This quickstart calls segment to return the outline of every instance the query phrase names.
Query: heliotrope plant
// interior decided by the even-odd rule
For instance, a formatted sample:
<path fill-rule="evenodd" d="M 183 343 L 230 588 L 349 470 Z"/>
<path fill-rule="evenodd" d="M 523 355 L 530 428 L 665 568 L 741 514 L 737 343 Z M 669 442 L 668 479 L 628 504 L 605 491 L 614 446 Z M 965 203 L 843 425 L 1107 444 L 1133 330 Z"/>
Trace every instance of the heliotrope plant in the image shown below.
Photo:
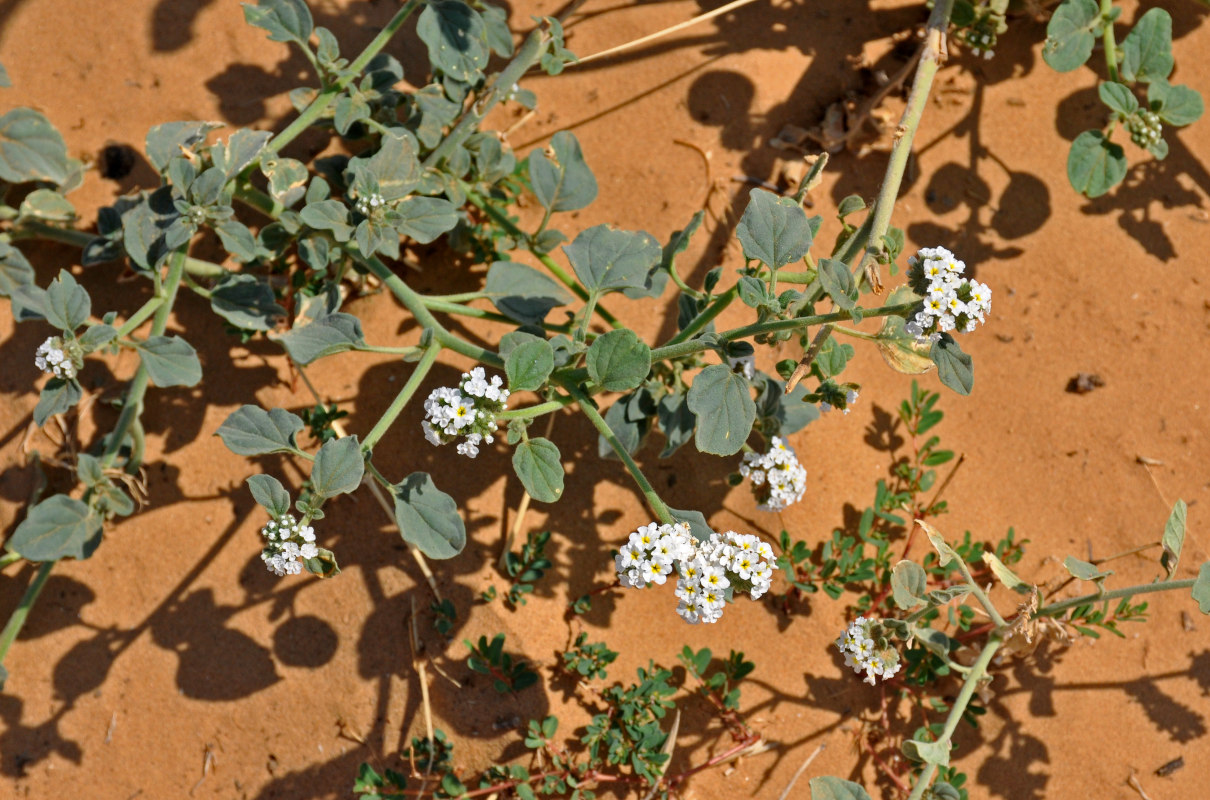
<path fill-rule="evenodd" d="M 0 116 L 0 287 L 18 320 L 50 325 L 49 337 L 29 357 L 48 376 L 33 414 L 35 425 L 78 409 L 90 360 L 127 349 L 139 357 L 111 430 L 64 448 L 76 488 L 37 501 L 5 544 L 4 566 L 25 559 L 41 565 L 0 636 L 1 662 L 58 558 L 88 558 L 101 542 L 106 520 L 133 512 L 144 451 L 141 418 L 150 386 L 197 386 L 203 375 L 194 347 L 167 327 L 182 289 L 208 301 L 219 329 L 278 342 L 297 369 L 351 350 L 393 355 L 404 385 L 370 430 L 349 434 L 322 398 L 307 420 L 285 409 L 243 405 L 216 431 L 231 451 L 248 456 L 279 454 L 309 463 L 308 477 L 294 495 L 271 474 L 254 474 L 246 483 L 262 511 L 261 559 L 274 574 L 338 575 L 337 555 L 321 547 L 325 504 L 366 484 L 384 496 L 406 544 L 429 559 L 449 559 L 464 551 L 467 531 L 459 503 L 420 471 L 394 480 L 374 464 L 374 449 L 394 424 L 415 425 L 453 457 L 474 457 L 485 447 L 512 447 L 512 467 L 529 500 L 551 504 L 563 497 L 563 458 L 551 435 L 531 436 L 532 423 L 568 408 L 580 412 L 597 431 L 600 455 L 618 459 L 637 484 L 655 520 L 618 549 L 617 573 L 631 587 L 675 580 L 679 613 L 690 622 L 715 622 L 735 592 L 768 593 L 778 563 L 801 585 L 798 560 L 776 560 L 771 546 L 749 532 L 714 532 L 700 511 L 676 509 L 656 492 L 634 457 L 656 431 L 664 458 L 690 443 L 703 455 L 730 459 L 763 508 L 777 512 L 804 496 L 807 475 L 788 439 L 828 409 L 849 411 L 860 389 L 841 375 L 857 351 L 840 337 L 873 344 L 892 368 L 912 374 L 936 368 L 942 384 L 963 395 L 973 388 L 973 364 L 956 339 L 989 319 L 991 288 L 963 277 L 963 262 L 939 241 L 905 259 L 905 236 L 890 219 L 952 20 L 968 45 L 989 51 L 1004 28 L 1005 3 L 935 2 L 926 27 L 916 74 L 878 196 L 868 210 L 861 197 L 844 200 L 830 248 L 823 219 L 804 210 L 828 160 L 816 157 L 791 196 L 754 188 L 735 230 L 744 264 L 730 273 L 718 266 L 690 286 L 675 264 L 704 220 L 701 211 L 663 244 L 649 233 L 597 225 L 570 236 L 554 226 L 595 199 L 597 182 L 574 133 L 558 131 L 546 147 L 518 158 L 504 136 L 480 127 L 500 102 L 532 107 L 537 100 L 522 84 L 531 68 L 557 74 L 576 58 L 564 47 L 562 21 L 544 17 L 517 43 L 502 9 L 477 0 L 408 0 L 356 58 L 344 56 L 332 32 L 316 25 L 304 0 L 263 0 L 243 6 L 247 21 L 302 52 L 317 84 L 290 92 L 299 115 L 280 133 L 243 129 L 216 135 L 213 122 L 168 122 L 148 131 L 145 152 L 162 183 L 100 210 L 95 232 L 78 231 L 68 194 L 85 174 L 48 119 L 30 108 Z M 1101 601 L 1123 598 L 1119 618 L 1138 616 L 1126 598 L 1142 592 L 1191 587 L 1203 610 L 1210 610 L 1210 568 L 1194 581 L 1172 579 L 1184 532 L 1183 510 L 1165 535 L 1167 580 L 999 615 L 957 551 L 931 530 L 937 565 L 873 559 L 882 589 L 840 639 L 851 664 L 870 679 L 909 680 L 951 669 L 966 677 L 944 727 L 905 742 L 905 754 L 921 764 L 911 797 L 920 798 L 938 769 L 948 767 L 948 741 L 996 651 L 1060 614 L 1070 625 L 1114 625 Z M 1046 58 L 1062 68 L 1086 61 L 1094 32 L 1106 43 L 1110 106 L 1139 142 L 1161 157 L 1160 125 L 1189 123 L 1200 114 L 1200 95 L 1171 84 L 1170 22 L 1161 10 L 1148 11 L 1117 49 L 1112 4 L 1066 0 L 1052 19 Z M 672 673 L 652 665 L 635 684 L 605 690 L 611 708 L 588 727 L 586 759 L 570 759 L 544 720 L 529 737 L 560 769 L 537 777 L 486 776 L 513 789 L 584 796 L 576 780 L 622 780 L 668 792 L 690 775 L 666 776 L 661 728 Z M 17 243 L 35 237 L 80 246 L 83 267 L 115 261 L 151 285 L 151 297 L 126 319 L 93 315 L 91 297 L 67 270 L 42 289 Z M 479 291 L 429 297 L 410 287 L 397 265 L 438 239 L 488 267 Z M 368 342 L 345 298 L 379 286 L 395 297 L 422 335 L 408 347 Z M 720 677 L 705 677 L 711 656 L 688 653 L 687 665 L 717 704 L 739 753 L 754 745 L 751 731 L 736 718 L 731 686 L 752 669 L 740 654 L 728 659 Z M 1120 159 L 1102 134 L 1092 150 L 1077 140 L 1073 184 L 1091 195 L 1120 180 Z M 970 666 L 953 661 L 951 637 L 931 624 L 945 608 L 969 632 L 968 594 L 990 619 L 983 648 Z M 647 341 L 621 323 L 613 308 L 658 298 L 676 309 L 676 331 L 664 341 Z M 403 90 L 401 65 L 385 49 L 412 14 L 419 12 L 415 32 L 429 55 L 430 73 L 420 88 Z M 423 410 L 411 404 L 445 351 L 475 362 L 455 387 L 430 388 Z M 283 153 L 308 128 L 339 140 L 341 154 L 305 163 Z M 490 321 L 510 329 L 482 346 L 451 331 L 451 315 Z M 197 236 L 212 233 L 231 256 L 220 265 L 190 255 Z M 1026 585 L 990 550 L 981 556 L 991 573 L 1017 591 Z M 788 342 L 804 353 L 766 373 L 757 364 Z M 483 638 L 472 657 L 490 673 L 504 646 Z M 1120 93 L 1118 79 L 1148 84 L 1147 110 Z M 523 224 L 513 207 L 522 193 L 534 197 L 541 220 Z M 721 331 L 714 322 L 739 301 L 749 321 Z M 1098 565 L 1071 562 L 1075 579 L 1103 581 Z M 448 748 L 433 735 L 422 742 L 434 767 Z M 470 794 L 447 770 L 435 792 Z M 541 577 L 536 553 L 516 579 Z M 906 262 L 906 282 L 884 288 L 882 271 L 898 276 Z M 369 792 L 385 786 L 377 776 L 362 775 Z M 536 394 L 536 401 L 516 406 L 516 393 Z M 847 326 L 881 319 L 876 331 Z M 859 226 L 844 218 L 867 210 Z M 316 436 L 299 443 L 308 422 Z M 624 775 L 602 771 L 626 763 Z"/>

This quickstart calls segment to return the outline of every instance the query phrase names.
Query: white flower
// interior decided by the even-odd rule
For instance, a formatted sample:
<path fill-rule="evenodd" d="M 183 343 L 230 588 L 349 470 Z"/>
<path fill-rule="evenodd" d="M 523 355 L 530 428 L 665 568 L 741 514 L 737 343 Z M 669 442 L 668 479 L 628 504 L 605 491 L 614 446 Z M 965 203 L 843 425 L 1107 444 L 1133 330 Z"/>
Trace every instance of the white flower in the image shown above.
<path fill-rule="evenodd" d="M 480 445 L 494 443 L 493 433 L 499 428 L 495 416 L 507 408 L 508 389 L 503 389 L 502 379 L 498 376 L 487 377 L 482 367 L 476 367 L 464 374 L 458 387 L 440 387 L 432 391 L 424 403 L 426 418 L 421 424 L 427 441 L 437 446 L 450 443 L 460 438 L 465 438 L 456 447 L 458 454 L 473 458 L 478 455 Z"/>
<path fill-rule="evenodd" d="M 746 453 L 739 469 L 740 473 L 751 481 L 753 491 L 758 503 L 758 508 L 765 511 L 780 511 L 800 500 L 805 492 L 807 472 L 798 460 L 794 450 L 781 437 L 773 437 L 768 451 L 764 454 Z"/>
<path fill-rule="evenodd" d="M 68 352 L 69 346 L 65 344 L 61 337 L 50 337 L 37 348 L 35 355 L 35 365 L 42 371 L 53 375 L 58 378 L 66 380 L 75 378 L 77 373 L 77 365 L 75 360 Z"/>
<path fill-rule="evenodd" d="M 985 284 L 961 277 L 966 265 L 945 248 L 921 248 L 916 255 L 908 259 L 909 267 L 908 280 L 912 289 L 923 298 L 920 309 L 906 325 L 906 331 L 921 343 L 938 340 L 938 333 L 951 331 L 972 332 L 983 321 L 990 308 L 991 291 Z"/>
<path fill-rule="evenodd" d="M 866 682 L 874 686 L 878 677 L 888 679 L 896 673 L 900 666 L 899 656 L 882 627 L 877 620 L 858 617 L 834 643 L 844 656 L 845 665 L 858 674 L 864 673 Z"/>
<path fill-rule="evenodd" d="M 261 555 L 267 569 L 277 575 L 298 574 L 302 571 L 304 560 L 317 557 L 320 551 L 315 542 L 316 537 L 312 526 L 298 521 L 288 513 L 281 518 L 267 522 L 260 532 L 267 541 Z"/>

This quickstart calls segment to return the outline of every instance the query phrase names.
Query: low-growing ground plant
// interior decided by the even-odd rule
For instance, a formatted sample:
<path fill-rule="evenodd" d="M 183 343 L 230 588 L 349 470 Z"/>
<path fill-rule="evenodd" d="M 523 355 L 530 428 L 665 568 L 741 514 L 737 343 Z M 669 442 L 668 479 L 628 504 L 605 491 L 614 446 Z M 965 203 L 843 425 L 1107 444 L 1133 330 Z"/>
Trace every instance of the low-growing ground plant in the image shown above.
<path fill-rule="evenodd" d="M 310 365 L 354 350 L 391 355 L 403 386 L 370 427 L 350 433 L 343 409 L 317 396 L 303 415 L 246 402 L 215 432 L 233 453 L 261 460 L 245 484 L 262 512 L 261 560 L 274 575 L 339 576 L 339 554 L 325 547 L 326 505 L 365 486 L 388 509 L 407 547 L 422 565 L 460 555 L 468 542 L 462 503 L 422 471 L 393 476 L 373 457 L 394 425 L 416 426 L 449 459 L 475 459 L 485 448 L 506 448 L 528 504 L 565 502 L 564 461 L 551 421 L 565 409 L 596 430 L 598 455 L 619 462 L 644 498 L 652 521 L 616 540 L 613 591 L 656 590 L 686 623 L 729 624 L 724 610 L 744 593 L 785 615 L 819 589 L 854 612 L 836 640 L 838 658 L 880 693 L 884 714 L 857 739 L 896 791 L 910 799 L 963 797 L 965 778 L 949 762 L 954 731 L 984 711 L 974 698 L 1002 657 L 1028 655 L 1039 643 L 1110 631 L 1145 615 L 1144 594 L 1181 589 L 1210 613 L 1210 563 L 1193 579 L 1175 579 L 1185 534 L 1186 505 L 1177 501 L 1161 537 L 1160 574 L 1149 584 L 1109 588 L 1103 561 L 1064 560 L 1072 580 L 1092 584 L 1086 593 L 1062 599 L 1015 573 L 1024 546 L 1011 529 L 996 542 L 949 538 L 938 529 L 947 484 L 961 462 L 938 442 L 939 396 L 914 384 L 898 415 L 911 443 L 852 530 L 838 529 L 822 542 L 712 529 L 703 513 L 654 488 L 634 456 L 650 440 L 665 458 L 689 445 L 703 458 L 725 458 L 763 511 L 778 512 L 803 498 L 808 474 L 789 438 L 824 413 L 848 414 L 862 395 L 844 371 L 859 347 L 872 348 L 899 373 L 935 371 L 942 384 L 961 396 L 974 388 L 974 364 L 958 342 L 990 320 L 993 289 L 968 275 L 960 257 L 938 241 L 912 252 L 891 220 L 916 133 L 950 41 L 989 57 L 1007 25 L 1007 1 L 935 0 L 924 26 L 914 76 L 877 198 L 842 200 L 836 221 L 808 214 L 807 204 L 829 163 L 825 153 L 808 159 L 802 179 L 785 194 L 752 188 L 734 230 L 744 261 L 738 269 L 713 268 L 698 282 L 683 277 L 676 262 L 704 222 L 701 211 L 663 243 L 648 233 L 598 224 L 571 235 L 569 214 L 589 206 L 598 192 L 590 157 L 570 130 L 554 133 L 547 148 L 519 156 L 483 122 L 496 105 L 538 102 L 522 84 L 533 69 L 556 75 L 575 62 L 557 18 L 543 18 L 517 43 L 503 9 L 477 0 L 408 0 L 362 52 L 351 59 L 301 0 L 264 0 L 243 6 L 248 22 L 300 51 L 313 71 L 313 84 L 290 92 L 298 116 L 279 133 L 170 121 L 148 131 L 145 152 L 161 183 L 101 209 L 94 231 L 80 230 L 68 195 L 87 174 L 45 115 L 23 107 L 0 116 L 0 289 L 18 322 L 42 326 L 48 337 L 29 358 L 47 375 L 32 417 L 35 427 L 59 420 L 50 456 L 57 492 L 36 499 L 5 544 L 4 567 L 24 560 L 40 565 L 0 636 L 1 663 L 59 559 L 92 557 L 116 519 L 133 514 L 143 500 L 144 410 L 159 387 L 206 385 L 195 348 L 168 328 L 178 296 L 190 291 L 210 303 L 214 333 L 277 342 L 304 383 Z M 588 796 L 609 785 L 660 797 L 678 794 L 694 774 L 760 748 L 761 735 L 743 715 L 741 685 L 755 663 L 685 647 L 677 671 L 651 662 L 630 682 L 606 683 L 616 652 L 580 633 L 560 659 L 559 669 L 593 713 L 589 724 L 573 732 L 553 717 L 529 721 L 524 739 L 531 764 L 500 764 L 474 776 L 458 768 L 449 739 L 431 729 L 399 757 L 405 771 L 360 770 L 354 792 L 377 797 Z M 1125 156 L 1110 137 L 1118 124 L 1157 159 L 1166 153 L 1161 126 L 1190 124 L 1202 113 L 1198 92 L 1172 84 L 1171 20 L 1161 8 L 1146 12 L 1118 45 L 1112 2 L 1064 0 L 1051 17 L 1044 58 L 1062 72 L 1085 64 L 1100 37 L 1109 78 L 1099 90 L 1112 115 L 1107 129 L 1079 136 L 1067 163 L 1071 184 L 1090 197 L 1106 192 L 1126 174 Z M 79 246 L 81 267 L 115 261 L 150 288 L 150 298 L 124 319 L 94 303 L 70 269 L 43 287 L 18 245 L 39 238 Z M 427 296 L 409 285 L 400 268 L 435 241 L 486 268 L 478 290 Z M 535 691 L 541 675 L 499 633 L 467 642 L 466 665 L 503 694 Z M 503 599 L 516 614 L 550 566 L 547 531 L 502 547 Z M 670 772 L 681 703 L 707 707 L 731 742 L 701 764 Z M 414 345 L 370 341 L 347 299 L 380 289 L 392 295 L 421 334 Z M 402 67 L 385 49 L 414 13 L 416 36 L 431 65 L 425 84 L 404 90 Z M 89 365 L 124 351 L 138 358 L 138 368 L 117 399 L 88 380 Z M 620 321 L 657 297 L 675 309 L 675 332 L 647 341 Z M 100 394 L 120 409 L 113 426 L 82 440 L 74 423 Z M 282 153 L 311 128 L 328 135 L 341 153 L 305 163 Z M 809 781 L 812 798 L 868 797 L 856 783 L 820 776 Z M 444 353 L 472 363 L 454 385 L 432 386 L 427 378 Z M 438 595 L 432 606 L 433 627 L 444 637 L 469 612 Z M 454 316 L 495 323 L 503 333 L 482 344 L 455 331 Z M 215 237 L 230 256 L 218 264 L 194 255 L 202 237 Z M 277 476 L 288 458 L 308 476 L 293 492 Z M 986 587 L 996 581 L 1018 596 L 1010 609 L 992 602 Z M 717 321 L 726 309 L 742 309 L 745 324 L 723 329 Z M 803 354 L 766 372 L 757 367 L 786 349 Z M 522 196 L 534 199 L 539 214 L 520 213 Z M 934 552 L 910 557 L 925 539 Z"/>

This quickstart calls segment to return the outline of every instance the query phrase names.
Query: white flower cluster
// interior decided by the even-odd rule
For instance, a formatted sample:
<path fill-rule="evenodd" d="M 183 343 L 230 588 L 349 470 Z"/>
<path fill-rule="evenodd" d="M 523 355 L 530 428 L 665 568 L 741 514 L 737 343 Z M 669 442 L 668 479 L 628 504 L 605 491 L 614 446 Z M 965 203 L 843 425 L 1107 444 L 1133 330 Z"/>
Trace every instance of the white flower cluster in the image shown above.
<path fill-rule="evenodd" d="M 771 586 L 774 558 L 771 547 L 754 535 L 744 535 L 733 532 L 712 534 L 709 540 L 702 542 L 695 539 L 684 522 L 673 525 L 652 523 L 632 533 L 615 558 L 615 568 L 622 583 L 637 588 L 644 588 L 652 583 L 662 584 L 675 572 L 678 577 L 675 594 L 679 601 L 676 612 L 689 623 L 718 622 L 728 598 L 735 593 L 748 591 L 754 600 L 763 595 Z"/>
<path fill-rule="evenodd" d="M 901 665 L 898 652 L 883 634 L 876 620 L 858 617 L 836 641 L 836 645 L 844 656 L 846 666 L 851 667 L 857 674 L 865 673 L 865 682 L 874 686 L 878 677 L 889 679 L 897 673 Z"/>
<path fill-rule="evenodd" d="M 981 55 L 985 60 L 989 60 L 994 57 L 994 42 L 990 34 L 971 31 L 966 37 L 966 43 L 972 47 L 972 55 L 977 58 Z"/>
<path fill-rule="evenodd" d="M 919 340 L 938 341 L 941 333 L 951 331 L 972 332 L 991 309 L 991 290 L 987 285 L 960 276 L 966 266 L 945 247 L 922 248 L 909 260 L 908 282 L 912 289 L 924 298 L 923 307 L 906 326 L 907 331 Z"/>
<path fill-rule="evenodd" d="M 364 216 L 370 216 L 379 209 L 385 206 L 385 201 L 382 195 L 377 193 L 358 197 L 355 203 L 355 209 Z"/>
<path fill-rule="evenodd" d="M 427 440 L 436 445 L 443 445 L 460 438 L 465 439 L 457 445 L 458 454 L 473 458 L 478 455 L 480 443 L 492 444 L 497 426 L 495 415 L 506 409 L 510 391 L 504 388 L 501 376 L 486 377 L 483 367 L 476 367 L 468 373 L 464 372 L 458 388 L 444 387 L 433 390 L 425 402 L 426 419 L 421 423 Z"/>
<path fill-rule="evenodd" d="M 763 454 L 745 453 L 739 471 L 741 475 L 750 479 L 760 510 L 777 512 L 800 500 L 805 492 L 807 472 L 797 458 L 794 450 L 781 437 L 772 437 L 769 451 Z"/>
<path fill-rule="evenodd" d="M 856 402 L 859 396 L 859 392 L 854 389 L 847 389 L 845 396 L 845 408 L 842 410 L 845 415 L 849 414 L 851 409 L 848 407 Z M 826 401 L 821 401 L 818 407 L 823 414 L 833 410 L 832 404 Z"/>
<path fill-rule="evenodd" d="M 319 551 L 315 541 L 315 533 L 311 526 L 299 523 L 292 515 L 287 514 L 281 518 L 268 522 L 260 533 L 268 541 L 260 556 L 270 571 L 279 576 L 301 573 L 303 567 L 303 560 L 316 557 Z"/>
<path fill-rule="evenodd" d="M 1155 144 L 1160 140 L 1162 133 L 1162 124 L 1158 115 L 1154 112 L 1147 110 L 1141 110 L 1136 116 L 1132 116 L 1126 123 L 1127 128 L 1130 133 L 1132 141 L 1137 145 L 1145 148 Z"/>
<path fill-rule="evenodd" d="M 78 365 L 71 351 L 71 346 L 64 343 L 61 337 L 50 337 L 38 347 L 35 356 L 35 364 L 40 370 L 65 380 L 75 378 L 78 370 Z"/>

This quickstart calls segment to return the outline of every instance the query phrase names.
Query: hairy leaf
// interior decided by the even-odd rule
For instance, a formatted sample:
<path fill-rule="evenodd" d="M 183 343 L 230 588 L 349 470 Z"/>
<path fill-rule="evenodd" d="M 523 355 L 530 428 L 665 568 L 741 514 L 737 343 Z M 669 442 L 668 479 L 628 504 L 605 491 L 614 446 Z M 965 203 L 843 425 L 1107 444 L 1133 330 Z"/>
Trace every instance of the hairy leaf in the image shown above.
<path fill-rule="evenodd" d="M 55 561 L 65 557 L 84 559 L 89 558 L 101 542 L 102 520 L 94 514 L 85 502 L 57 493 L 34 506 L 6 543 L 6 548 L 20 554 L 29 561 L 40 562 Z"/>
<path fill-rule="evenodd" d="M 1069 181 L 1073 188 L 1091 198 L 1102 196 L 1124 179 L 1128 165 L 1123 149 L 1106 138 L 1103 132 L 1098 130 L 1091 130 L 1081 133 L 1073 142 L 1068 156 L 1067 169 Z"/>
<path fill-rule="evenodd" d="M 254 498 L 259 505 L 266 509 L 272 518 L 276 520 L 288 513 L 290 509 L 291 499 L 288 492 L 276 478 L 265 474 L 258 474 L 247 477 L 246 482 Z"/>
<path fill-rule="evenodd" d="M 812 243 L 812 234 L 805 211 L 791 198 L 782 197 L 760 188 L 753 188 L 749 194 L 750 200 L 736 229 L 736 235 L 740 241 L 746 258 L 759 260 L 775 269 L 803 258 Z"/>
<path fill-rule="evenodd" d="M 596 338 L 587 351 L 586 366 L 590 376 L 597 385 L 609 391 L 627 391 L 638 387 L 646 377 L 651 367 L 650 347 L 640 340 L 634 332 L 624 328 L 611 331 Z"/>
<path fill-rule="evenodd" d="M 317 454 L 312 468 L 310 482 L 315 493 L 324 498 L 331 498 L 341 494 L 351 493 L 360 486 L 364 473 L 364 459 L 356 435 L 329 440 L 321 447 Z"/>
<path fill-rule="evenodd" d="M 429 475 L 423 472 L 414 472 L 393 488 L 395 518 L 404 541 L 415 546 L 426 556 L 436 559 L 449 559 L 461 553 L 466 543 L 466 531 L 456 503 L 449 495 L 437 489 Z"/>
<path fill-rule="evenodd" d="M 533 438 L 518 444 L 512 457 L 513 468 L 527 491 L 533 499 L 548 503 L 557 501 L 562 495 L 564 487 L 564 474 L 560 452 L 555 444 L 544 438 Z"/>
<path fill-rule="evenodd" d="M 46 117 L 39 112 L 28 108 L 16 108 L 0 116 L 0 180 L 10 183 L 17 184 L 33 181 L 45 181 L 60 185 L 67 182 L 71 168 L 62 136 Z"/>
<path fill-rule="evenodd" d="M 139 344 L 137 348 L 143 363 L 147 368 L 151 382 L 158 387 L 166 387 L 177 386 L 190 387 L 195 385 L 201 380 L 202 374 L 201 364 L 194 349 L 187 341 L 177 336 L 154 336 Z"/>
<path fill-rule="evenodd" d="M 1172 19 L 1168 12 L 1161 8 L 1151 8 L 1142 16 L 1121 43 L 1122 60 L 1120 70 L 1123 79 L 1130 82 L 1151 82 L 1157 80 L 1166 80 L 1173 70 L 1174 62 L 1172 51 Z"/>
<path fill-rule="evenodd" d="M 500 312 L 522 324 L 541 324 L 551 309 L 571 302 L 572 296 L 563 286 L 548 276 L 526 265 L 513 262 L 501 261 L 492 263 L 487 275 L 485 291 Z"/>
<path fill-rule="evenodd" d="M 1045 62 L 1058 72 L 1067 72 L 1076 69 L 1085 63 L 1091 55 L 1095 42 L 1094 32 L 1100 19 L 1100 9 L 1096 0 L 1064 0 L 1051 17 L 1047 27 L 1047 36 L 1042 53 Z"/>
<path fill-rule="evenodd" d="M 608 225 L 598 225 L 581 232 L 571 244 L 565 245 L 563 249 L 583 285 L 591 292 L 601 293 L 628 288 L 644 288 L 650 270 L 660 258 L 661 250 L 657 241 L 649 233 L 620 230 Z"/>
<path fill-rule="evenodd" d="M 304 428 L 304 420 L 282 408 L 264 409 L 251 404 L 243 406 L 228 416 L 216 433 L 229 450 L 239 455 L 252 456 L 280 452 L 292 452 L 297 450 L 296 434 Z"/>
<path fill-rule="evenodd" d="M 341 312 L 336 312 L 295 328 L 283 334 L 270 337 L 282 344 L 292 358 L 299 363 L 305 365 L 326 356 L 358 348 L 365 345 L 360 320 L 355 316 Z"/>
<path fill-rule="evenodd" d="M 571 132 L 561 131 L 552 135 L 549 150 L 533 152 L 529 158 L 529 169 L 532 187 L 535 195 L 543 207 L 555 212 L 573 211 L 586 207 L 596 198 L 598 189 L 596 180 L 584 159 L 578 140 Z"/>
<path fill-rule="evenodd" d="M 756 411 L 748 382 L 725 365 L 708 366 L 695 379 L 687 395 L 689 407 L 697 417 L 695 443 L 699 451 L 724 456 L 733 455 L 741 449 L 751 431 Z"/>

